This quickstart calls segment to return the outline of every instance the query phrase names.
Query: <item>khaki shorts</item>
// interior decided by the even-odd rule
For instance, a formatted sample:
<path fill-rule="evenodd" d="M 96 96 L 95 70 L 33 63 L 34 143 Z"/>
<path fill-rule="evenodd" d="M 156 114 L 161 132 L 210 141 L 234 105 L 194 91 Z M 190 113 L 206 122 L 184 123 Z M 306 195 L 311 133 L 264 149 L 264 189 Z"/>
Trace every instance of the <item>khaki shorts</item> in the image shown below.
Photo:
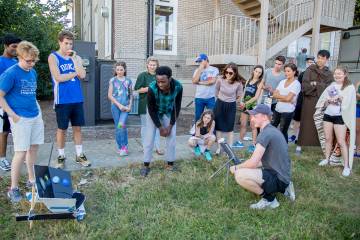
<path fill-rule="evenodd" d="M 37 116 L 33 118 L 29 118 L 21 117 L 17 123 L 14 123 L 13 119 L 9 117 L 14 145 L 14 151 L 28 151 L 31 145 L 39 145 L 44 143 L 44 125 L 41 112 Z"/>

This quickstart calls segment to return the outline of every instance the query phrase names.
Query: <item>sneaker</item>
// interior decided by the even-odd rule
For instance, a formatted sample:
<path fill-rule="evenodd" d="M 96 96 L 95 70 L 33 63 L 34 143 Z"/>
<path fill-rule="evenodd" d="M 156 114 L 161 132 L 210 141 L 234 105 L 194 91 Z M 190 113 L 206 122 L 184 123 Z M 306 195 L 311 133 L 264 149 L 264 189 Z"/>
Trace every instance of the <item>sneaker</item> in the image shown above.
<path fill-rule="evenodd" d="M 122 156 L 127 156 L 128 154 L 127 149 L 124 147 L 119 150 L 119 155 Z"/>
<path fill-rule="evenodd" d="M 12 203 L 16 203 L 21 201 L 22 198 L 19 188 L 14 188 L 16 189 L 10 189 L 7 193 L 7 194 L 10 199 Z"/>
<path fill-rule="evenodd" d="M 36 182 L 29 181 L 29 179 L 26 183 L 26 188 L 28 189 L 32 189 L 32 188 L 35 183 Z"/>
<path fill-rule="evenodd" d="M 320 161 L 318 165 L 320 166 L 324 166 L 328 165 L 329 162 L 328 159 L 324 159 Z"/>
<path fill-rule="evenodd" d="M 162 155 L 164 155 L 164 151 L 159 149 L 156 149 L 155 151 L 157 154 L 161 156 Z"/>
<path fill-rule="evenodd" d="M 140 175 L 144 177 L 147 177 L 150 172 L 150 167 L 143 167 L 140 171 Z"/>
<path fill-rule="evenodd" d="M 301 155 L 301 147 L 299 146 L 297 146 L 295 152 L 296 155 L 299 156 Z"/>
<path fill-rule="evenodd" d="M 65 165 L 65 161 L 66 157 L 63 155 L 61 155 L 57 157 L 57 164 L 56 168 L 63 169 L 64 169 Z"/>
<path fill-rule="evenodd" d="M 280 204 L 279 203 L 276 198 L 271 202 L 270 202 L 267 200 L 263 198 L 257 203 L 253 204 L 250 205 L 251 210 L 252 209 L 256 209 L 260 210 L 265 209 L 273 209 L 279 207 Z"/>
<path fill-rule="evenodd" d="M 196 157 L 199 157 L 201 154 L 201 150 L 199 146 L 197 145 L 194 149 L 194 153 Z"/>
<path fill-rule="evenodd" d="M 349 176 L 351 172 L 350 168 L 346 167 L 343 169 L 342 176 L 347 177 Z"/>
<path fill-rule="evenodd" d="M 11 169 L 11 163 L 5 158 L 3 158 L 0 162 L 0 168 L 5 171 L 10 171 Z"/>
<path fill-rule="evenodd" d="M 80 156 L 76 156 L 76 162 L 80 164 L 85 167 L 87 167 L 91 166 L 90 160 L 89 162 L 84 154 L 83 152 Z"/>
<path fill-rule="evenodd" d="M 221 151 L 220 147 L 219 149 L 218 147 L 215 153 L 216 155 L 220 155 Z"/>
<path fill-rule="evenodd" d="M 293 182 L 290 182 L 288 186 L 285 190 L 284 195 L 290 199 L 291 201 L 295 201 L 295 194 Z"/>
<path fill-rule="evenodd" d="M 249 147 L 248 145 L 247 152 L 251 154 L 252 153 L 254 152 L 255 148 L 255 146 L 254 145 L 250 145 Z"/>
<path fill-rule="evenodd" d="M 245 136 L 243 139 L 245 141 L 252 141 L 252 137 Z"/>
<path fill-rule="evenodd" d="M 296 138 L 296 137 L 297 136 L 293 135 L 288 138 L 288 142 L 295 142 Z"/>
<path fill-rule="evenodd" d="M 165 168 L 166 170 L 172 172 L 176 172 L 180 170 L 174 165 L 172 165 L 166 164 Z"/>
<path fill-rule="evenodd" d="M 242 142 L 238 141 L 236 141 L 232 146 L 232 148 L 243 148 L 244 146 L 244 144 Z"/>
<path fill-rule="evenodd" d="M 212 159 L 212 158 L 211 154 L 209 150 L 205 150 L 204 154 L 205 158 L 207 161 L 211 161 Z"/>

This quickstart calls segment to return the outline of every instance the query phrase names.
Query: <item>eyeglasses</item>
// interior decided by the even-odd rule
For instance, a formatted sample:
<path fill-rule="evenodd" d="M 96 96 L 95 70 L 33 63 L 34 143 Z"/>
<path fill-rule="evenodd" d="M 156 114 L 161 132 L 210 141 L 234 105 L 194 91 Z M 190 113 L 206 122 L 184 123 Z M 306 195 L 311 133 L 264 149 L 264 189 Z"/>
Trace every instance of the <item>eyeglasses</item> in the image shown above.
<path fill-rule="evenodd" d="M 28 64 L 36 63 L 38 61 L 36 60 L 25 60 L 24 58 L 24 61 Z"/>
<path fill-rule="evenodd" d="M 226 76 L 226 74 L 227 74 L 231 76 L 235 73 L 233 72 L 226 71 L 224 72 Z"/>

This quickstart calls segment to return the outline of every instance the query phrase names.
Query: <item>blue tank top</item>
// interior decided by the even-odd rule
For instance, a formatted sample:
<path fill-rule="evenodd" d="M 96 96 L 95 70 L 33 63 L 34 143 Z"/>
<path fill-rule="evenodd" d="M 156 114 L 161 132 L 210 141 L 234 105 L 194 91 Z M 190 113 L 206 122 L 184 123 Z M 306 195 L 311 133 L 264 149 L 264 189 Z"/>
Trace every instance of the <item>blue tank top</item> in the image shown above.
<path fill-rule="evenodd" d="M 54 91 L 54 103 L 57 104 L 83 103 L 83 96 L 81 88 L 81 84 L 78 76 L 72 79 L 64 82 L 56 82 L 52 75 L 52 79 Z M 75 67 L 73 62 L 71 58 L 65 58 L 56 52 L 51 53 L 57 58 L 57 64 L 60 74 L 66 74 L 75 72 Z"/>

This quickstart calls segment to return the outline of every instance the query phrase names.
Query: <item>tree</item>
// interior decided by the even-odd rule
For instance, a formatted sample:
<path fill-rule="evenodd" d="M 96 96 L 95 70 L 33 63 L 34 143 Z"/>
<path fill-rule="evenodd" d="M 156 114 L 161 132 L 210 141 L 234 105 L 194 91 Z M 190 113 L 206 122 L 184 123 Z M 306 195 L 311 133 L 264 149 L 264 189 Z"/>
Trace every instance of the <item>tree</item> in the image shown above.
<path fill-rule="evenodd" d="M 68 12 L 65 7 L 72 1 L 66 0 L 61 1 L 57 0 L 48 0 L 46 4 L 41 3 L 40 0 L 0 0 L 0 37 L 6 33 L 13 33 L 23 39 L 33 43 L 40 49 L 40 58 L 35 67 L 38 74 L 38 90 L 37 94 L 39 98 L 52 98 L 52 84 L 47 62 L 47 58 L 51 51 L 57 49 L 57 33 L 62 30 L 66 24 L 65 17 Z M 3 52 L 3 46 L 1 46 L 0 51 Z"/>
<path fill-rule="evenodd" d="M 356 26 L 360 26 L 360 0 L 357 0 L 356 2 L 355 9 L 354 18 L 353 25 Z"/>

